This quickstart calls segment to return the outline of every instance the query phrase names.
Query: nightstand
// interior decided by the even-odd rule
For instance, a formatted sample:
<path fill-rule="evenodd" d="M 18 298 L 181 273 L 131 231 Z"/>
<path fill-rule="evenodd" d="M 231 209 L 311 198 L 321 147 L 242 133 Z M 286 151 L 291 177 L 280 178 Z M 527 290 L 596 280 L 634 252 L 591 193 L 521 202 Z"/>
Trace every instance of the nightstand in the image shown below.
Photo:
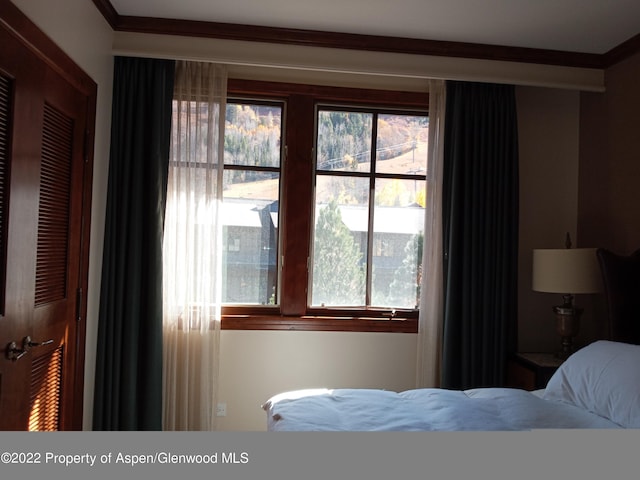
<path fill-rule="evenodd" d="M 559 358 L 553 353 L 549 353 L 527 352 L 528 353 L 517 353 L 507 362 L 507 374 L 506 385 L 509 387 L 518 388 L 526 390 L 533 390 L 545 388 L 549 380 L 564 360 Z"/>

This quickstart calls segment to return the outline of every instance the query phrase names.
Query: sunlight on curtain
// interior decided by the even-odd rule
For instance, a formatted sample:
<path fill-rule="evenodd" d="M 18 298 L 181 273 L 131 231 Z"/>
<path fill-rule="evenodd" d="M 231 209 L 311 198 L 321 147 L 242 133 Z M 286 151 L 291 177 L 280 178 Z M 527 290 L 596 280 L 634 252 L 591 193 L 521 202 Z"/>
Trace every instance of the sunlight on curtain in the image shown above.
<path fill-rule="evenodd" d="M 163 250 L 164 264 L 163 370 L 164 374 L 163 425 L 164 430 L 214 430 L 216 426 L 215 412 L 218 386 L 221 288 L 220 284 L 221 228 L 218 221 L 222 191 L 222 166 L 227 74 L 225 67 L 213 64 L 180 61 L 176 63 L 171 146 Z"/>
<path fill-rule="evenodd" d="M 442 212 L 443 150 L 446 87 L 444 81 L 429 80 L 429 125 L 427 179 L 427 199 L 425 211 L 425 227 L 423 261 L 423 272 L 421 289 L 416 378 L 416 388 L 439 387 L 440 379 L 443 309 Z"/>

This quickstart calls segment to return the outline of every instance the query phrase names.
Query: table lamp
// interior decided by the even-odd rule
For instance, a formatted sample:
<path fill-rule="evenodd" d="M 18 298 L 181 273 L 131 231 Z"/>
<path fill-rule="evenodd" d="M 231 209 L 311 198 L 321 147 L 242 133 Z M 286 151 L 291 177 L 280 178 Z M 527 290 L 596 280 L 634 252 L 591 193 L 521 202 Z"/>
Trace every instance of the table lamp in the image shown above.
<path fill-rule="evenodd" d="M 553 310 L 556 315 L 556 329 L 561 338 L 561 350 L 555 354 L 560 358 L 567 358 L 573 351 L 573 338 L 578 334 L 581 314 L 584 310 L 575 306 L 574 294 L 590 294 L 600 292 L 602 288 L 601 274 L 596 255 L 596 248 L 565 248 L 563 249 L 533 249 L 532 289 L 539 292 L 556 293 L 563 294 L 563 305 L 553 306 Z"/>

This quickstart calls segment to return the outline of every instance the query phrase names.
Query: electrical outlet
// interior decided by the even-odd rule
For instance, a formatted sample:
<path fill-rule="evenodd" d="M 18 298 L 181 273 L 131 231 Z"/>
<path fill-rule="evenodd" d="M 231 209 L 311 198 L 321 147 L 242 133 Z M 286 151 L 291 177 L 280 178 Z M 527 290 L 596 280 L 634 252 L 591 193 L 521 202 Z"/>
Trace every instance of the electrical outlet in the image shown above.
<path fill-rule="evenodd" d="M 216 412 L 216 416 L 221 417 L 227 416 L 226 415 L 226 411 L 227 407 L 226 403 L 218 403 L 217 406 Z"/>

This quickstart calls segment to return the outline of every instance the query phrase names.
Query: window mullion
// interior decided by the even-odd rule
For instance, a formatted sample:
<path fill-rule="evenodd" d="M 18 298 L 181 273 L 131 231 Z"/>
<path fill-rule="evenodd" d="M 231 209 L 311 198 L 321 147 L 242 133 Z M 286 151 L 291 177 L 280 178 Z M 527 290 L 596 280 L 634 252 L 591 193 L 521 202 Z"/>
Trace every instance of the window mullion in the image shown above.
<path fill-rule="evenodd" d="M 307 309 L 308 261 L 312 226 L 313 210 L 312 205 L 314 168 L 313 155 L 314 109 L 315 105 L 313 97 L 302 95 L 292 95 L 287 102 L 287 123 L 286 134 L 287 156 L 284 166 L 283 177 L 285 178 L 282 192 L 283 238 L 282 244 L 284 259 L 282 272 L 281 313 L 286 316 L 296 315 L 301 316 L 306 314 Z"/>

